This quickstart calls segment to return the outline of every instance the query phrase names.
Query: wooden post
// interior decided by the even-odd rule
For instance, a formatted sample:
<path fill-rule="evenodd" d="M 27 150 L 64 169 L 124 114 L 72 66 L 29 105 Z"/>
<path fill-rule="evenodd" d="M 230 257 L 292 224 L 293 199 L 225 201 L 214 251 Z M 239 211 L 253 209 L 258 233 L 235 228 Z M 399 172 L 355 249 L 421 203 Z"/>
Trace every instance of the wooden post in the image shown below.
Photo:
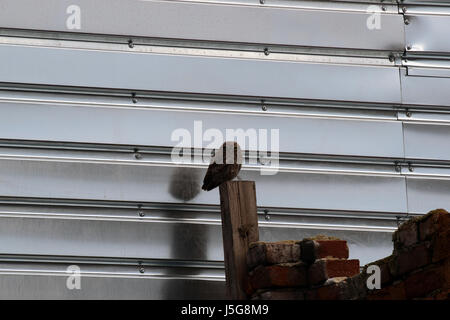
<path fill-rule="evenodd" d="M 221 208 L 222 226 L 227 292 L 229 298 L 238 300 L 247 299 L 247 295 L 244 288 L 248 270 L 247 272 L 246 256 L 249 245 L 252 242 L 259 241 L 258 223 L 255 184 L 253 181 L 229 181 L 220 185 L 220 194 Z"/>

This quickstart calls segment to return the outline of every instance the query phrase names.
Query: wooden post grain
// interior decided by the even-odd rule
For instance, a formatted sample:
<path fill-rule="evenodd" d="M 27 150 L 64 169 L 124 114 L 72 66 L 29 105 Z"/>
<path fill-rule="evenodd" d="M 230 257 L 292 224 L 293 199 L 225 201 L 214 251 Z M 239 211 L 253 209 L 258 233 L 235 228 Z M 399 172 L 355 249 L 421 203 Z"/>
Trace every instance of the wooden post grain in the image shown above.
<path fill-rule="evenodd" d="M 255 184 L 253 181 L 229 181 L 219 185 L 220 193 L 222 224 L 223 241 L 227 292 L 229 298 L 240 300 L 248 298 L 245 292 L 245 283 L 247 275 L 246 253 L 251 242 L 259 241 L 258 223 L 256 197 Z"/>

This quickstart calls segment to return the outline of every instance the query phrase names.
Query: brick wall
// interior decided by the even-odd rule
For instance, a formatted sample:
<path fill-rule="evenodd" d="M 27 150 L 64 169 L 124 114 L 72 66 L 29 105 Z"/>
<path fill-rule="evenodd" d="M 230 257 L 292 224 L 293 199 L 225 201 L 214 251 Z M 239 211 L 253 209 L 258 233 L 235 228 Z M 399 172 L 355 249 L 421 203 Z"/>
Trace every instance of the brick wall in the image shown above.
<path fill-rule="evenodd" d="M 247 254 L 247 263 L 249 270 L 246 286 L 249 297 L 255 299 L 334 300 L 352 299 L 357 300 L 366 299 L 370 300 L 391 299 L 450 299 L 450 249 L 450 214 L 441 208 L 419 218 L 413 218 L 402 224 L 393 235 L 394 249 L 392 255 L 364 266 L 360 274 L 359 260 L 349 259 L 349 251 L 346 241 L 335 238 L 320 236 L 299 241 L 259 242 L 251 244 Z M 379 267 L 381 289 L 369 289 L 367 285 L 368 279 L 372 284 L 373 276 L 367 269 L 372 265 Z"/>

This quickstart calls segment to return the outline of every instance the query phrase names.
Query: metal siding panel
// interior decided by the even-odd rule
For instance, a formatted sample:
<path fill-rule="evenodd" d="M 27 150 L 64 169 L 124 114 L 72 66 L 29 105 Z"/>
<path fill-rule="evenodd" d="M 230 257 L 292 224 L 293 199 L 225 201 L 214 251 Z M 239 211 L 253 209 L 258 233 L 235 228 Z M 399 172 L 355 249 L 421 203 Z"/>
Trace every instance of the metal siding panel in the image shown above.
<path fill-rule="evenodd" d="M 89 199 L 119 201 L 177 203 L 185 202 L 178 192 L 180 175 L 190 178 L 189 185 L 193 186 L 191 199 L 186 203 L 201 204 L 219 204 L 218 191 L 206 192 L 200 191 L 201 180 L 205 169 L 156 166 L 107 165 L 109 164 L 0 160 L 0 195 L 7 197 L 65 198 L 74 199 Z M 258 202 L 259 206 L 298 208 L 310 208 L 340 210 L 406 212 L 405 184 L 402 176 L 377 176 L 349 174 L 304 173 L 280 172 L 274 176 L 263 176 L 257 171 L 243 170 L 241 178 L 256 181 Z"/>
<path fill-rule="evenodd" d="M 160 110 L 153 108 L 102 107 L 93 105 L 55 105 L 43 103 L 24 103 L 0 102 L 1 114 L 8 115 L 0 118 L 0 139 L 13 139 L 43 141 L 77 142 L 103 144 L 118 144 L 136 146 L 160 146 L 173 147 L 180 142 L 171 140 L 172 134 L 179 127 L 194 132 L 194 121 L 202 121 L 203 132 L 210 128 L 219 129 L 225 138 L 227 129 L 242 129 L 246 131 L 250 129 L 266 129 L 269 137 L 272 129 L 279 129 L 279 152 L 347 155 L 383 157 L 403 157 L 403 137 L 401 123 L 393 121 L 378 121 L 331 118 L 287 117 L 278 116 L 274 117 L 255 113 L 251 114 L 226 112 L 209 112 L 170 110 Z"/>
<path fill-rule="evenodd" d="M 0 227 L 0 250 L 2 254 L 29 255 L 51 255 L 89 257 L 105 257 L 151 259 L 206 260 L 223 261 L 223 251 L 221 231 L 221 225 L 174 223 L 164 223 L 113 221 L 35 218 L 8 218 L 2 217 Z"/>
<path fill-rule="evenodd" d="M 450 87 L 450 78 L 423 77 L 415 76 L 406 76 L 406 69 L 401 69 L 402 102 L 406 104 L 433 105 L 446 106 L 450 106 L 450 90 L 447 89 Z"/>
<path fill-rule="evenodd" d="M 450 28 L 450 16 L 428 15 L 410 15 L 406 13 L 410 23 L 405 26 L 406 45 L 411 45 L 411 52 L 450 52 L 450 44 L 448 40 L 448 31 Z"/>
<path fill-rule="evenodd" d="M 162 300 L 171 299 L 225 299 L 225 282 L 211 281 L 200 281 L 185 279 L 162 279 L 134 278 L 122 278 L 103 276 L 86 276 L 81 278 L 81 290 L 70 290 L 66 288 L 67 275 L 14 274 L 2 275 L 0 270 L 0 299 L 75 299 L 98 299 L 105 300 L 126 299 L 141 300 L 158 299 Z"/>
<path fill-rule="evenodd" d="M 88 261 L 105 273 L 114 273 L 123 275 L 137 272 L 136 268 L 120 269 L 106 266 L 113 264 L 137 266 L 137 258 L 146 266 L 162 268 L 145 274 L 171 275 L 171 271 L 163 269 L 171 265 L 181 267 L 180 263 L 171 263 L 171 261 L 189 261 L 184 267 L 200 267 L 204 272 L 200 274 L 195 272 L 200 279 L 211 278 L 208 269 L 223 265 L 217 263 L 223 260 L 220 210 L 217 205 L 212 207 L 186 205 L 146 205 L 142 207 L 130 204 L 108 203 L 103 201 L 87 204 L 62 201 L 57 205 L 52 202 L 44 203 L 42 199 L 24 204 L 11 203 L 0 205 L 0 260 L 13 261 L 57 261 Z M 395 217 L 390 214 L 372 213 L 369 218 L 363 214 L 343 212 L 328 212 L 270 209 L 270 219 L 266 220 L 261 211 L 259 217 L 260 239 L 266 241 L 276 241 L 292 239 L 300 239 L 324 233 L 347 240 L 352 249 L 351 256 L 361 255 L 362 263 L 369 262 L 373 255 L 363 254 L 367 247 L 372 247 L 377 258 L 381 258 L 380 250 L 392 250 L 392 245 L 389 235 L 396 229 L 397 223 Z M 187 269 L 179 275 L 191 272 Z"/>
<path fill-rule="evenodd" d="M 450 125 L 438 124 L 404 123 L 405 154 L 405 158 L 416 159 L 439 160 L 450 160 Z"/>
<path fill-rule="evenodd" d="M 171 223 L 82 220 L 71 219 L 0 217 L 0 248 L 2 255 L 13 255 L 17 257 L 31 255 L 73 257 L 90 257 L 94 259 L 115 257 L 114 259 L 124 258 L 145 260 L 154 259 L 165 259 L 191 261 L 223 261 L 223 250 L 220 221 L 213 224 L 184 223 L 180 214 L 180 220 Z M 389 254 L 392 247 L 390 236 L 392 232 L 344 230 L 333 229 L 333 224 L 326 225 L 326 219 L 321 219 L 325 224 L 311 227 L 305 226 L 286 225 L 282 228 L 275 226 L 270 228 L 270 223 L 260 223 L 260 240 L 265 241 L 277 241 L 293 239 L 301 239 L 325 233 L 330 236 L 336 236 L 349 242 L 351 256 L 360 259 L 362 263 L 367 263 L 374 259 L 383 257 L 382 252 Z M 354 229 L 358 228 L 362 221 L 355 221 Z M 375 251 L 370 254 L 365 253 L 368 247 Z M 393 219 L 391 223 L 392 229 L 396 223 Z M 346 221 L 350 229 L 352 221 Z M 345 219 L 336 219 L 336 224 Z"/>
<path fill-rule="evenodd" d="M 311 63 L 250 59 L 225 58 L 142 53 L 134 53 L 35 47 L 0 45 L 0 81 L 12 83 L 107 88 L 229 95 L 267 97 L 381 102 L 388 103 L 400 103 L 399 75 L 397 68 L 391 67 Z"/>
<path fill-rule="evenodd" d="M 450 202 L 450 179 L 428 178 L 423 178 L 407 177 L 408 208 L 408 212 L 422 214 L 437 208 L 449 208 Z"/>
<path fill-rule="evenodd" d="M 109 34 L 182 39 L 241 42 L 286 45 L 371 49 L 380 50 L 400 50 L 404 47 L 403 22 L 401 15 L 381 13 L 382 29 L 369 30 L 366 26 L 370 14 L 365 12 L 321 10 L 308 10 L 296 8 L 282 8 L 253 5 L 246 5 L 169 1 L 127 1 L 121 0 L 73 1 L 49 0 L 37 2 L 32 0 L 3 0 L 0 12 L 0 26 L 10 28 L 50 30 L 54 31 Z M 69 16 L 66 12 L 66 8 L 74 3 L 81 8 L 81 29 L 67 29 L 66 20 Z M 321 4 L 317 3 L 316 9 L 320 9 Z"/>

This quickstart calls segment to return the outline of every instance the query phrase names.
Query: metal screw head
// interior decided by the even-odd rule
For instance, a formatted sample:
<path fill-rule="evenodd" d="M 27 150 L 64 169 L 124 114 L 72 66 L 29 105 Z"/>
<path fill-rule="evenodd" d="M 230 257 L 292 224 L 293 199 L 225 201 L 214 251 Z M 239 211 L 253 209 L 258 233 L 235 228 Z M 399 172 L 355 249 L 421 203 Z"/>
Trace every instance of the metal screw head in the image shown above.
<path fill-rule="evenodd" d="M 270 216 L 268 212 L 270 211 L 266 210 L 268 209 L 264 210 L 264 217 L 266 221 L 269 221 L 270 220 Z"/>
<path fill-rule="evenodd" d="M 405 18 L 404 21 L 405 25 L 409 25 L 410 23 L 410 22 L 409 18 Z"/>
<path fill-rule="evenodd" d="M 139 160 L 143 158 L 142 154 L 138 153 L 135 153 L 134 157 L 135 155 L 135 159 Z"/>
<path fill-rule="evenodd" d="M 134 44 L 132 40 L 130 39 L 128 42 L 129 49 L 130 48 L 134 48 Z"/>
<path fill-rule="evenodd" d="M 412 46 L 411 45 L 407 45 L 406 49 L 409 50 L 413 49 L 412 48 Z"/>
<path fill-rule="evenodd" d="M 389 60 L 390 62 L 394 62 L 395 60 L 395 56 L 392 54 L 389 55 Z"/>
<path fill-rule="evenodd" d="M 145 212 L 143 210 L 139 210 L 139 215 L 140 217 L 144 217 L 145 216 Z"/>
<path fill-rule="evenodd" d="M 394 167 L 396 172 L 400 172 L 401 170 L 401 166 L 397 163 L 395 163 L 395 167 Z"/>
<path fill-rule="evenodd" d="M 406 115 L 407 117 L 411 117 L 412 115 L 413 114 L 409 111 L 406 111 Z"/>
<path fill-rule="evenodd" d="M 270 53 L 268 48 L 267 48 L 264 49 L 264 53 L 267 57 Z"/>
<path fill-rule="evenodd" d="M 265 0 L 260 0 L 260 2 L 259 0 L 260 4 L 264 4 L 265 2 Z"/>
<path fill-rule="evenodd" d="M 263 111 L 267 111 L 267 106 L 266 105 L 262 105 L 262 109 Z"/>
<path fill-rule="evenodd" d="M 412 171 L 413 173 L 414 169 L 410 163 L 408 166 L 408 169 L 411 173 Z"/>
<path fill-rule="evenodd" d="M 403 14 L 404 13 L 408 10 L 407 9 L 406 7 L 402 7 Z"/>
<path fill-rule="evenodd" d="M 388 9 L 384 6 L 381 7 L 382 11 L 386 11 Z"/>
<path fill-rule="evenodd" d="M 145 270 L 143 266 L 140 266 L 139 269 L 140 274 L 141 273 L 145 273 Z"/>

